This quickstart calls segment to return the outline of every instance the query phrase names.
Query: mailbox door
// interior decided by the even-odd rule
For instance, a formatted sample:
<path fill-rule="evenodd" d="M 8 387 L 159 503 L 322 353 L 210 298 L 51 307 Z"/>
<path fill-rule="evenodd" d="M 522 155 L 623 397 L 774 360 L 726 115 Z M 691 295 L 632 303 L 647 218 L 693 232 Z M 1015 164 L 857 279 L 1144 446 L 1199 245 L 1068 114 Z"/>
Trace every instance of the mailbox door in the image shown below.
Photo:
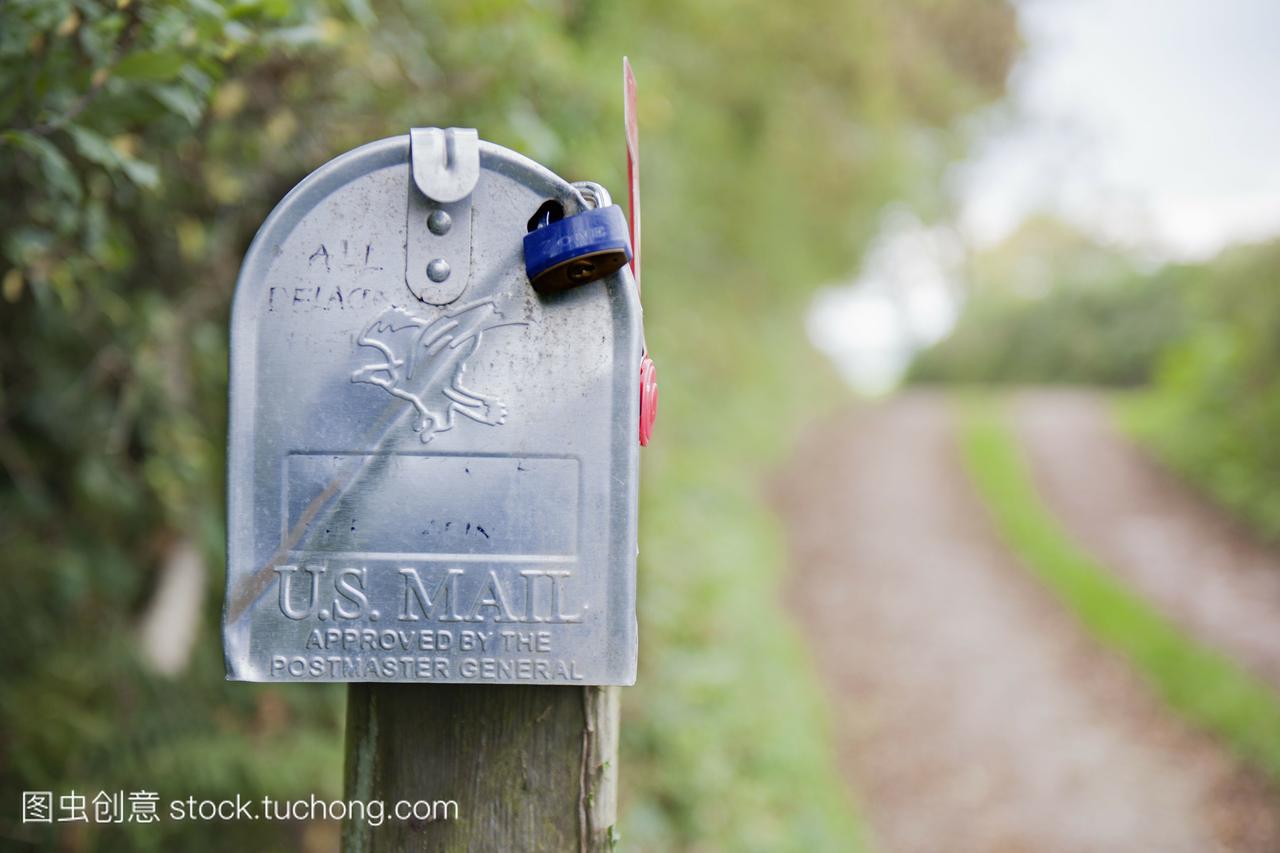
<path fill-rule="evenodd" d="M 525 273 L 521 245 L 531 216 L 548 200 L 558 201 L 569 216 L 586 208 L 577 189 L 541 166 L 500 146 L 479 142 L 479 176 L 467 200 L 434 205 L 414 184 L 408 136 L 375 142 L 338 157 L 302 181 L 267 218 L 247 254 L 238 282 L 231 323 L 228 562 L 224 633 L 228 678 L 245 680 L 631 684 L 636 664 L 635 580 L 639 396 L 637 386 L 642 344 L 639 301 L 629 270 L 548 297 L 534 292 Z"/>

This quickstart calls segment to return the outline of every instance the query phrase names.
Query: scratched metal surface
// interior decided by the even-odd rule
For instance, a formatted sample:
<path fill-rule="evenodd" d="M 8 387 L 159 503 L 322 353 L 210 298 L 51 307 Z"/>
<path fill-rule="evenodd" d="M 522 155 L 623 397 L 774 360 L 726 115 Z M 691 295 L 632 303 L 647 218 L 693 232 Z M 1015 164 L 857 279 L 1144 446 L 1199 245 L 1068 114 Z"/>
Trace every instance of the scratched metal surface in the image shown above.
<path fill-rule="evenodd" d="M 441 237 L 426 227 L 431 205 L 411 184 L 409 136 L 374 142 L 334 159 L 301 182 L 267 218 L 245 258 L 232 307 L 228 551 L 224 638 L 228 677 L 241 680 L 624 684 L 634 682 L 638 376 L 642 337 L 639 301 L 629 271 L 548 298 L 534 293 L 523 270 L 522 241 L 529 218 L 546 199 L 559 199 L 569 215 L 586 207 L 576 189 L 544 168 L 499 146 L 480 142 L 480 177 L 469 199 L 470 219 Z M 432 286 L 405 263 L 437 250 L 452 257 L 450 277 L 429 304 L 408 285 Z"/>

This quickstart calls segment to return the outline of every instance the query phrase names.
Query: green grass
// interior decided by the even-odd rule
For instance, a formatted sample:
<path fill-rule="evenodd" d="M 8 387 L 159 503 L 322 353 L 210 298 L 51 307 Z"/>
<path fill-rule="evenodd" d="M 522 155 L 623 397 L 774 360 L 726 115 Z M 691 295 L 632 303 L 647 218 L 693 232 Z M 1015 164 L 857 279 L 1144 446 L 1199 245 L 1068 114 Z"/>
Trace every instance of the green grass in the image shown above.
<path fill-rule="evenodd" d="M 1027 463 L 1000 404 L 984 397 L 965 397 L 960 406 L 960 440 L 967 470 L 1004 540 L 1039 580 L 1058 596 L 1099 641 L 1123 654 L 1177 713 L 1227 742 L 1245 759 L 1280 781 L 1280 696 L 1229 658 L 1195 641 L 1078 547 L 1043 503 L 1034 486 Z"/>
<path fill-rule="evenodd" d="M 866 834 L 835 763 L 827 708 L 811 658 L 781 601 L 787 560 L 780 525 L 766 505 L 766 478 L 787 454 L 799 428 L 813 416 L 848 398 L 848 392 L 804 340 L 799 308 L 746 294 L 731 302 L 694 289 L 674 294 L 656 288 L 647 298 L 649 341 L 660 372 L 661 406 L 654 442 L 643 453 L 639 586 L 641 650 L 638 685 L 624 691 L 621 764 L 623 845 L 635 850 L 842 851 L 862 849 Z"/>

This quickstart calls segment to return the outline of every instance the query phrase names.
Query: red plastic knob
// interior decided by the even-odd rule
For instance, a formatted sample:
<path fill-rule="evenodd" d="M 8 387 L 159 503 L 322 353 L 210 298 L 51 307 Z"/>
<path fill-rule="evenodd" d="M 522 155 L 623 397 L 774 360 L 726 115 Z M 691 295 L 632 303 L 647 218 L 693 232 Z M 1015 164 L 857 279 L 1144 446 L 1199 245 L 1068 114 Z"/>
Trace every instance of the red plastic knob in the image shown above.
<path fill-rule="evenodd" d="M 641 446 L 647 446 L 651 440 L 658 407 L 658 389 L 655 364 L 646 352 L 642 359 L 640 370 L 640 397 L 639 440 Z"/>

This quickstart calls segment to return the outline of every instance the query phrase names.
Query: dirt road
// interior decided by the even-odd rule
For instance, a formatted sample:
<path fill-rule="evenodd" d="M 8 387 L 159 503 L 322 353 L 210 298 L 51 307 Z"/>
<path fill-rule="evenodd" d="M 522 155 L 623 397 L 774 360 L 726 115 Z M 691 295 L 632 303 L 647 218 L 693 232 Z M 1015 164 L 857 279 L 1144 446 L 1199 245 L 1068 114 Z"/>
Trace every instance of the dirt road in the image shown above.
<path fill-rule="evenodd" d="M 1118 434 L 1103 397 L 1083 391 L 1038 391 L 1019 394 L 1012 409 L 1018 433 L 1032 463 L 1039 491 L 1075 538 L 1187 630 L 1206 643 L 1226 651 L 1275 686 L 1280 687 L 1280 552 L 1260 545 L 1234 521 L 1192 492 Z"/>
<path fill-rule="evenodd" d="M 791 604 L 810 641 L 830 695 L 841 763 L 866 813 L 881 851 L 1259 851 L 1280 849 L 1279 807 L 1272 791 L 1210 738 L 1190 730 L 1168 712 L 1122 661 L 1097 646 L 1003 548 L 962 472 L 945 399 L 914 393 L 831 420 L 810 434 L 777 485 L 777 502 L 788 528 L 792 565 Z"/>

